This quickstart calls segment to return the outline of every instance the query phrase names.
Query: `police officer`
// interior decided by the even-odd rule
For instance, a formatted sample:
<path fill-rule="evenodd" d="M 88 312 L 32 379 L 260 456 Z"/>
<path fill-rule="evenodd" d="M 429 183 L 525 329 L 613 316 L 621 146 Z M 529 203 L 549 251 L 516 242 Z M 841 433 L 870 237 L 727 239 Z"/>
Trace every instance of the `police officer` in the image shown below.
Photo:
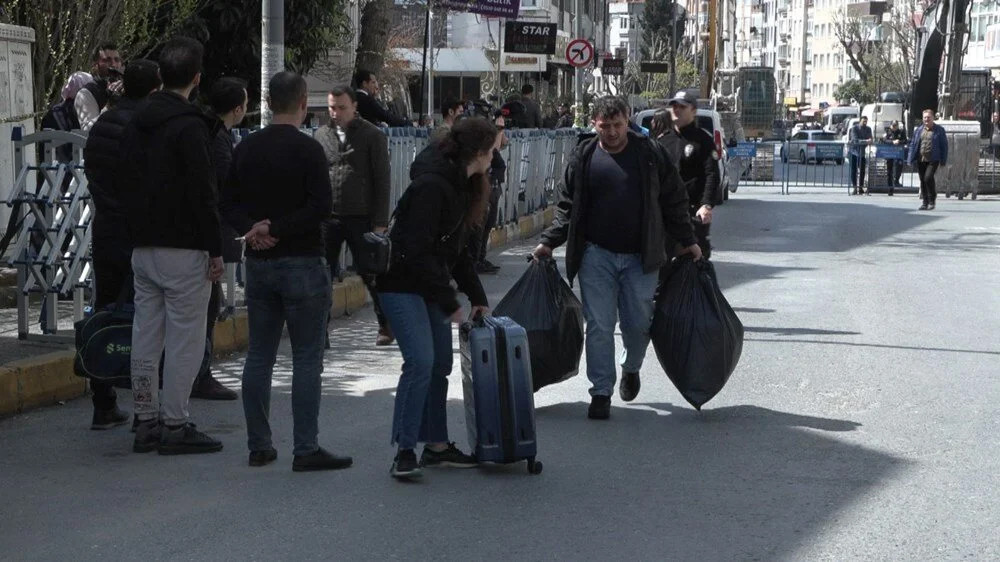
<path fill-rule="evenodd" d="M 687 188 L 692 222 L 702 253 L 706 258 L 710 257 L 711 249 L 709 234 L 714 205 L 721 203 L 719 163 L 720 155 L 711 135 L 697 125 L 697 97 L 692 91 L 681 91 L 669 102 L 673 116 L 674 129 L 658 139 L 667 149 L 678 166 L 681 177 Z"/>
<path fill-rule="evenodd" d="M 888 195 L 893 196 L 895 187 L 902 187 L 900 180 L 904 163 L 904 158 L 898 159 L 886 159 L 887 170 Z M 904 147 L 904 152 L 908 142 L 906 132 L 900 125 L 898 121 L 893 121 L 891 124 L 884 137 L 883 142 L 891 145 Z"/>

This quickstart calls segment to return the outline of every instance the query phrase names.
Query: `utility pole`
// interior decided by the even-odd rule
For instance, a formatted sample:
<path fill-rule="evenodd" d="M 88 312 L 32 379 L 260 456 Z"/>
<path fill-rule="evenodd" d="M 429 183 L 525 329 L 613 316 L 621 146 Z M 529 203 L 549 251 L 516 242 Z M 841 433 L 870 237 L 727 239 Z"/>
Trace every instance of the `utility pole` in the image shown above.
<path fill-rule="evenodd" d="M 272 113 L 268 105 L 268 87 L 270 79 L 276 74 L 284 70 L 284 0 L 262 0 L 262 19 L 261 80 L 261 97 L 260 110 L 262 127 L 271 123 Z"/>
<path fill-rule="evenodd" d="M 432 1 L 428 0 L 428 8 L 427 19 L 428 27 L 427 32 L 429 52 L 430 64 L 428 71 L 426 106 L 427 115 L 429 123 L 433 123 L 434 105 L 434 47 L 433 24 L 434 17 L 432 7 Z"/>
<path fill-rule="evenodd" d="M 717 21 L 718 7 L 718 0 L 709 0 L 708 25 L 708 43 L 704 69 L 704 75 L 701 87 L 702 93 L 702 97 L 706 99 L 710 98 L 713 85 L 713 81 L 716 63 L 718 36 L 718 25 Z"/>
<path fill-rule="evenodd" d="M 574 76 L 574 104 L 576 113 L 575 118 L 576 123 L 586 123 L 586 119 L 584 115 L 583 100 L 583 69 L 579 67 L 575 67 Z M 582 11 L 581 0 L 574 0 L 574 39 L 578 39 L 582 37 L 583 33 L 582 28 Z"/>

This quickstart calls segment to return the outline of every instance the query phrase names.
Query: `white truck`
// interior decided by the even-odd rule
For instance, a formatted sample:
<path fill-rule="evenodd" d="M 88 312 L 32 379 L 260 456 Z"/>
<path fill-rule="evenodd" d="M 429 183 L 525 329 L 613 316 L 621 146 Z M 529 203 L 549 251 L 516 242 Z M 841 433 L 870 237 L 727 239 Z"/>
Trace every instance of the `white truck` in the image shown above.
<path fill-rule="evenodd" d="M 850 119 L 860 117 L 862 109 L 857 106 L 837 106 L 827 108 L 824 112 L 824 131 L 841 135 L 846 134 L 847 128 L 847 123 Z"/>

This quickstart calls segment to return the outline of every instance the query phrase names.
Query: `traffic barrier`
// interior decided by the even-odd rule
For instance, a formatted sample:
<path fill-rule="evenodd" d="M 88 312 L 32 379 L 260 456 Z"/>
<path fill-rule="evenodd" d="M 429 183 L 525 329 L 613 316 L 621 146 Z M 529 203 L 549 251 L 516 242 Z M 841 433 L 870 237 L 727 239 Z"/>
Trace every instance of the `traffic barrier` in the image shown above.
<path fill-rule="evenodd" d="M 90 249 L 91 223 L 94 212 L 83 168 L 82 149 L 88 136 L 84 131 L 65 132 L 46 130 L 22 138 L 21 127 L 14 128 L 16 174 L 13 191 L 6 204 L 14 209 L 20 225 L 8 263 L 18 269 L 18 338 L 23 339 L 73 342 L 73 331 L 59 331 L 57 309 L 60 295 L 73 295 L 73 321 L 83 318 L 85 294 L 93 285 Z M 554 130 L 511 130 L 507 132 L 509 142 L 501 151 L 507 165 L 507 177 L 504 183 L 497 228 L 504 228 L 548 206 L 564 182 L 563 169 L 579 133 L 574 129 Z M 409 169 L 414 159 L 430 142 L 432 131 L 425 128 L 386 128 L 390 161 L 390 205 L 392 210 L 409 184 Z M 236 266 L 229 263 L 223 279 L 224 315 L 232 316 L 236 304 Z M 32 333 L 29 297 L 33 294 L 43 295 L 42 316 L 45 334 Z M 58 162 L 55 149 L 68 144 L 73 146 L 73 156 L 70 162 Z M 236 144 L 252 132 L 245 129 L 231 131 Z M 350 266 L 349 252 L 341 252 L 342 270 Z M 317 128 L 302 128 L 304 134 L 314 135 Z M 42 156 L 40 164 L 33 164 L 35 152 Z"/>

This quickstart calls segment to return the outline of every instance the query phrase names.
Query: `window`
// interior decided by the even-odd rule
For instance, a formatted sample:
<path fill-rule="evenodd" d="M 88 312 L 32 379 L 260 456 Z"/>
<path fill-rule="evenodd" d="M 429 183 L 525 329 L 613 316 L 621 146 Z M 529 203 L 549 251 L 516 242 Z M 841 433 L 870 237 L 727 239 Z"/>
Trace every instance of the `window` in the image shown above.
<path fill-rule="evenodd" d="M 625 17 L 621 17 L 620 20 L 620 29 L 627 30 L 629 26 L 628 25 L 628 19 Z M 522 6 L 523 4 L 523 0 L 522 1 Z"/>

